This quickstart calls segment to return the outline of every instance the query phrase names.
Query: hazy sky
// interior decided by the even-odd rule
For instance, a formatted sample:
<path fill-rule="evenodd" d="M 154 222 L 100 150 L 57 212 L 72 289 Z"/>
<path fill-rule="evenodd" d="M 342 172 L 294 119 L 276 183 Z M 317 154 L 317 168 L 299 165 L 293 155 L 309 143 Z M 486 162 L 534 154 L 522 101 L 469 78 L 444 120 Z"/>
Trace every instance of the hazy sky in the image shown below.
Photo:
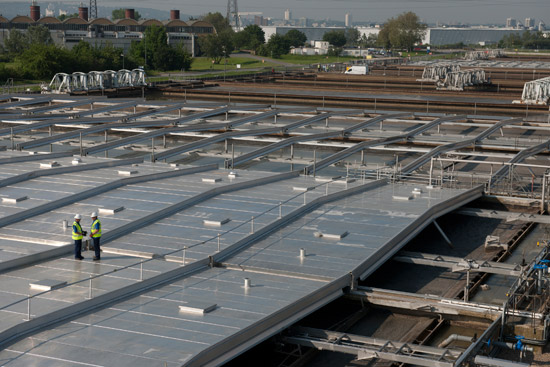
<path fill-rule="evenodd" d="M 505 23 L 506 17 L 512 17 L 523 20 L 527 17 L 532 17 L 550 24 L 550 0 L 413 0 L 409 1 L 397 0 L 238 0 L 239 12 L 263 12 L 264 16 L 282 18 L 285 8 L 291 9 L 293 18 L 305 17 L 320 19 L 327 18 L 343 20 L 345 13 L 351 12 L 354 20 L 361 21 L 382 21 L 388 18 L 409 10 L 416 12 L 421 18 L 429 22 L 434 22 L 438 20 L 446 22 L 483 23 Z M 225 14 L 228 0 L 158 0 L 154 3 L 143 0 L 124 0 L 124 3 L 150 7 L 153 3 L 161 9 L 178 8 L 184 13 L 191 14 L 201 14 L 211 11 L 219 11 Z M 97 0 L 98 5 L 105 0 Z"/>
<path fill-rule="evenodd" d="M 284 10 L 288 7 L 292 12 L 293 18 L 306 17 L 316 19 L 330 18 L 343 21 L 346 13 L 351 13 L 354 21 L 361 21 L 382 22 L 388 18 L 410 10 L 416 13 L 425 21 L 431 23 L 438 21 L 464 23 L 505 23 L 506 18 L 512 17 L 522 21 L 527 17 L 535 18 L 537 22 L 541 20 L 550 25 L 550 0 L 389 0 L 238 0 L 239 12 L 262 12 L 265 17 L 283 18 Z M 214 12 L 218 11 L 225 15 L 227 7 L 227 0 L 109 0 L 97 0 L 98 6 L 110 6 L 154 8 L 161 10 L 179 9 L 183 14 L 199 15 L 209 12 Z M 47 8 L 48 0 L 36 0 L 43 8 Z M 81 0 L 70 0 L 66 2 L 73 5 Z M 31 0 L 16 0 L 15 1 L 30 4 Z M 84 5 L 90 0 L 83 0 Z M 0 0 L 0 14 L 2 4 Z"/>

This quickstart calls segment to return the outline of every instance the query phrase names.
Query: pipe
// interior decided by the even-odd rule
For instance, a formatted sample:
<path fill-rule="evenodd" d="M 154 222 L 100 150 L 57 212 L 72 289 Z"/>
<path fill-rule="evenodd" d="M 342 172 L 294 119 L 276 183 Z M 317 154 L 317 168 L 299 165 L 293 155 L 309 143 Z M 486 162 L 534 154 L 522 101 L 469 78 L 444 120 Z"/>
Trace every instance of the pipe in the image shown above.
<path fill-rule="evenodd" d="M 522 345 L 518 347 L 518 343 L 506 342 L 492 342 L 493 345 L 497 347 L 509 349 L 514 350 L 520 350 L 524 352 L 533 352 L 533 348 L 523 344 Z"/>
<path fill-rule="evenodd" d="M 455 334 L 451 334 L 442 342 L 438 345 L 438 348 L 445 348 L 449 345 L 454 341 L 474 342 L 475 341 L 475 337 L 463 336 L 464 335 Z"/>

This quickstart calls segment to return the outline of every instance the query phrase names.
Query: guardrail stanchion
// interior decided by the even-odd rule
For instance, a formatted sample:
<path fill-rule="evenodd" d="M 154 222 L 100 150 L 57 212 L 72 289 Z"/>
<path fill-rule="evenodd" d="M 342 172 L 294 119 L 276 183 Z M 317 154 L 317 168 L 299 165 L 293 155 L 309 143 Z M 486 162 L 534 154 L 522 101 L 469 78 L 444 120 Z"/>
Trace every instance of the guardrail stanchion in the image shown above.
<path fill-rule="evenodd" d="M 30 321 L 31 319 L 31 298 L 32 298 L 30 294 L 29 293 L 27 300 L 27 321 Z"/>

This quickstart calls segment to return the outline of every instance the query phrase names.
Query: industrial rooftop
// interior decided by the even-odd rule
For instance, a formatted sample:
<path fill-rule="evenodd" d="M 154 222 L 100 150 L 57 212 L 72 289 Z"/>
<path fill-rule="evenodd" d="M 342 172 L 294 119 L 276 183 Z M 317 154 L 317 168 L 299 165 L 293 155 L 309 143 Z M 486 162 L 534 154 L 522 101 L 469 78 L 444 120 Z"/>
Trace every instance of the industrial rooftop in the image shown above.
<path fill-rule="evenodd" d="M 535 158 L 540 165 L 527 168 L 521 164 L 549 147 L 550 131 L 544 123 L 517 118 L 298 107 L 142 100 L 22 95 L 4 97 L 0 106 L 4 152 L 0 152 L 0 322 L 0 362 L 6 366 L 110 366 L 191 366 L 223 364 L 342 295 L 345 288 L 370 275 L 434 220 L 480 197 L 488 185 L 497 191 L 505 185 L 526 186 L 522 177 L 530 171 L 545 172 L 548 157 Z M 70 226 L 75 213 L 82 213 L 84 230 L 91 225 L 90 213 L 97 210 L 103 225 L 101 262 L 91 262 L 92 252 L 84 252 L 84 261 L 74 260 Z M 435 348 L 431 361 L 449 367 L 462 362 L 459 352 Z M 505 181 L 513 170 L 516 181 Z"/>

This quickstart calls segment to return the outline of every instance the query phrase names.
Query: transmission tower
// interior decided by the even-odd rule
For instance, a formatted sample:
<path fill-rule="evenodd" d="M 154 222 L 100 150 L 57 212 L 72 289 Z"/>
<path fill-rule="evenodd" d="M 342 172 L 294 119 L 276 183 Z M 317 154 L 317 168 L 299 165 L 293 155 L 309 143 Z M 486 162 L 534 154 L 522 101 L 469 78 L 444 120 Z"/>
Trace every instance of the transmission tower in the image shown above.
<path fill-rule="evenodd" d="M 89 18 L 92 19 L 97 19 L 97 1 L 95 0 L 90 0 L 89 5 Z"/>
<path fill-rule="evenodd" d="M 227 19 L 230 25 L 234 26 L 238 31 L 240 29 L 240 25 L 238 11 L 237 0 L 228 0 L 227 5 Z"/>

